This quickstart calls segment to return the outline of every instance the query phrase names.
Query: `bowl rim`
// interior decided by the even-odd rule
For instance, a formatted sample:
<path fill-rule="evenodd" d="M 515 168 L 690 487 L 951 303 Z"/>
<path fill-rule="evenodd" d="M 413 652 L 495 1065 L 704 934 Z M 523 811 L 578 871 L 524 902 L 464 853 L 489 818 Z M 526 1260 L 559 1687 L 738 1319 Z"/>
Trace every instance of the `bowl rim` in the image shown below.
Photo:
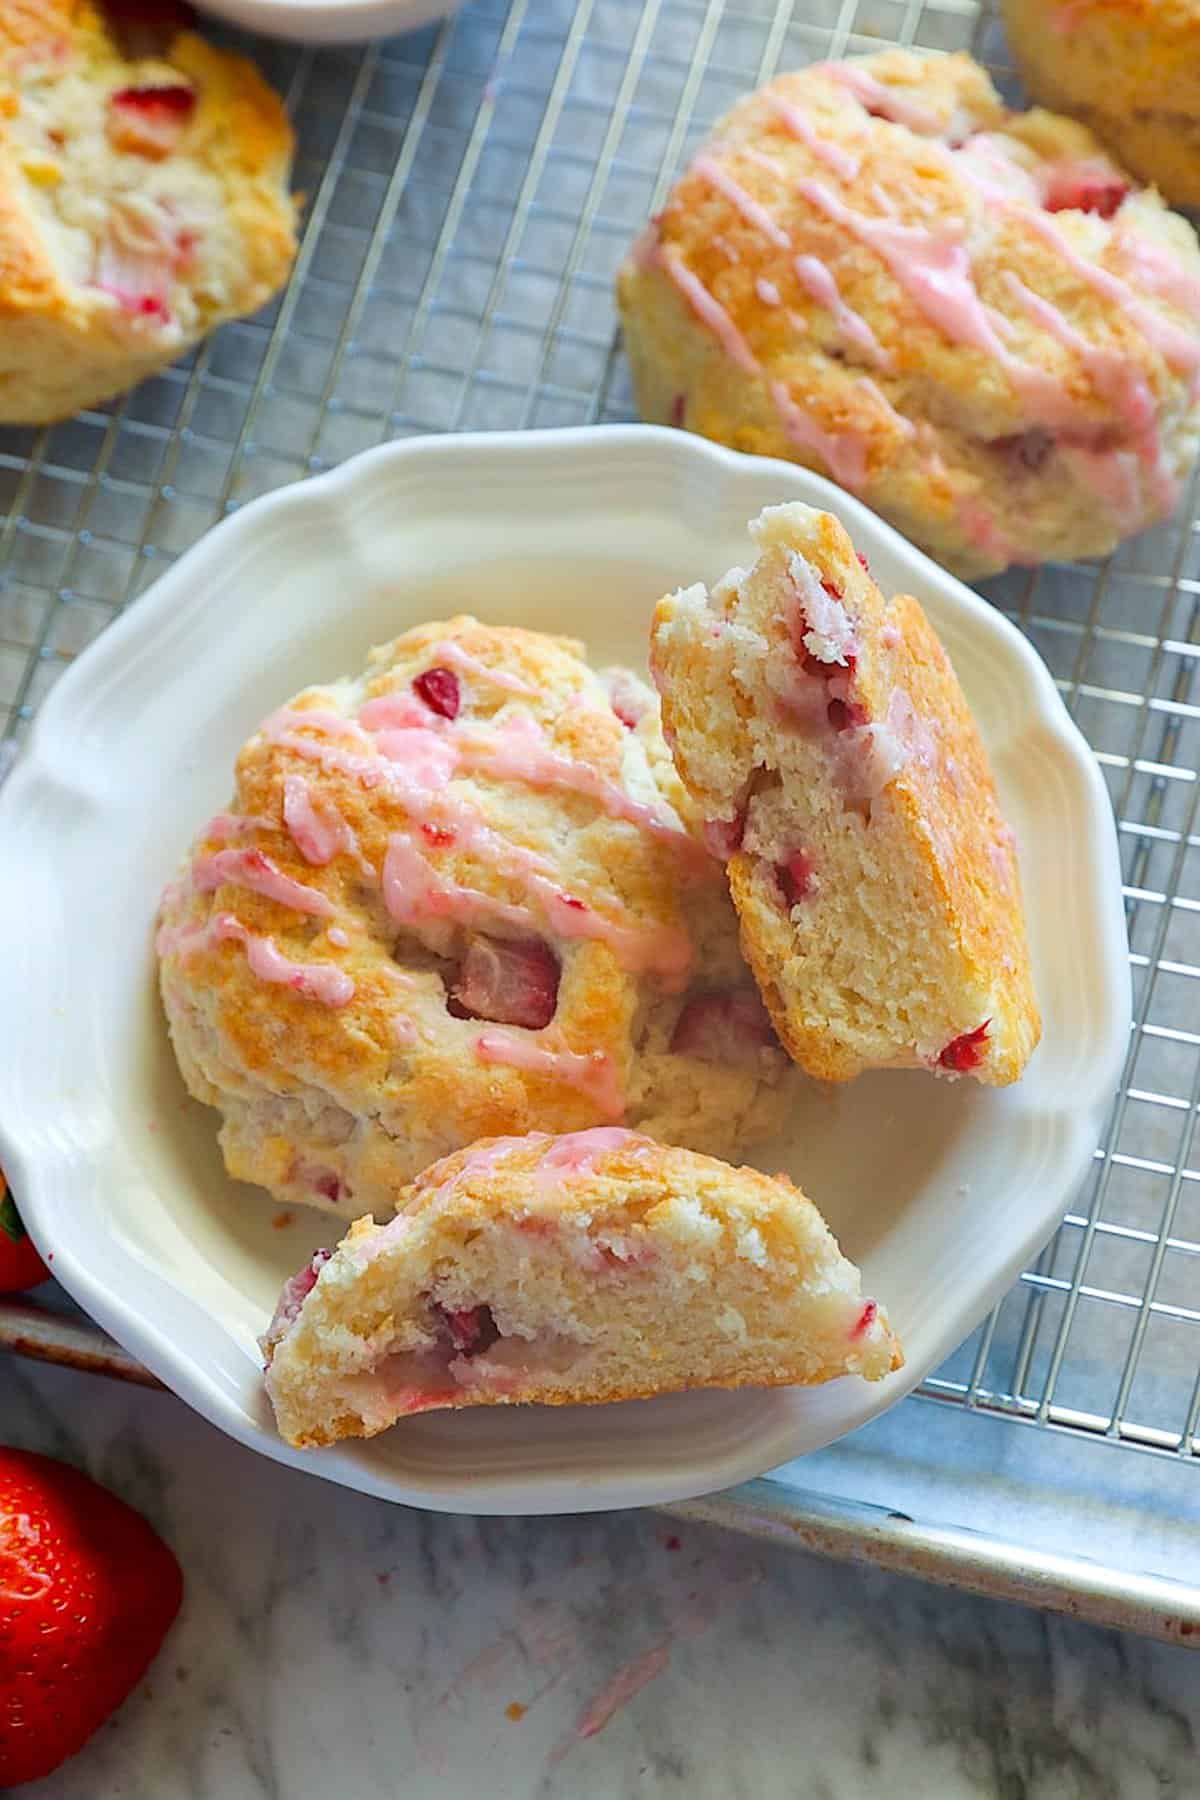
<path fill-rule="evenodd" d="M 446 21 L 462 7 L 466 0 L 198 0 L 201 11 L 235 26 L 292 42 L 350 46 L 365 44 L 394 35 L 414 32 Z"/>
<path fill-rule="evenodd" d="M 1093 923 L 1101 932 L 1106 1011 L 1103 1047 L 1089 1060 L 1087 1085 L 1073 1122 L 1081 1147 L 1073 1187 L 1091 1155 L 1128 1052 L 1131 991 L 1118 847 L 1111 803 L 1099 766 L 1034 645 L 998 609 L 932 562 L 860 502 L 813 472 L 771 459 L 752 458 L 670 428 L 639 425 L 596 425 L 573 428 L 419 436 L 396 440 L 361 453 L 332 469 L 237 505 L 193 544 L 65 670 L 37 713 L 25 749 L 0 790 L 0 823 L 25 818 L 42 783 L 62 784 L 54 759 L 55 746 L 70 739 L 68 716 L 105 674 L 119 680 L 128 655 L 203 603 L 207 579 L 292 513 L 349 505 L 357 489 L 413 460 L 453 467 L 471 457 L 540 459 L 564 469 L 589 455 L 648 451 L 681 469 L 708 464 L 734 477 L 773 472 L 784 482 L 802 474 L 815 502 L 834 511 L 854 534 L 884 545 L 940 592 L 968 624 L 1019 663 L 1036 720 L 1083 783 L 1089 863 L 1102 882 Z M 490 1477 L 490 1493 L 431 1491 L 372 1467 L 359 1450 L 295 1451 L 236 1404 L 212 1379 L 193 1350 L 173 1342 L 129 1300 L 96 1275 L 74 1242 L 56 1242 L 49 1192 L 58 1164 L 25 1148 L 16 1121 L 0 1117 L 0 1151 L 31 1233 L 63 1285 L 86 1310 L 209 1421 L 252 1449 L 367 1493 L 441 1510 L 497 1513 L 587 1510 L 681 1499 L 756 1475 L 793 1455 L 779 1429 L 765 1457 L 762 1434 L 706 1463 L 698 1480 L 692 1463 L 679 1479 L 652 1481 L 653 1495 L 630 1498 L 630 1479 L 612 1468 L 589 1471 L 589 1492 L 580 1493 L 577 1477 L 541 1481 L 535 1501 L 505 1497 L 532 1479 L 510 1469 Z M 1015 1245 L 987 1289 L 979 1317 L 1007 1291 L 1017 1270 L 1056 1227 L 1052 1222 Z M 869 1404 L 831 1438 L 868 1420 L 914 1387 L 926 1372 L 902 1370 L 871 1389 Z"/>

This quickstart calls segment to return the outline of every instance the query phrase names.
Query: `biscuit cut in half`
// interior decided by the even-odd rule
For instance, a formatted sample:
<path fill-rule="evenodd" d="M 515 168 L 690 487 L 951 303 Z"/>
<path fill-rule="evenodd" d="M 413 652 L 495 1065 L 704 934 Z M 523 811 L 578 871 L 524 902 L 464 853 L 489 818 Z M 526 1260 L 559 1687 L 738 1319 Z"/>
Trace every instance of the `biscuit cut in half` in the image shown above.
<path fill-rule="evenodd" d="M 166 367 L 219 324 L 260 309 L 287 279 L 295 252 L 295 205 L 287 189 L 294 141 L 282 102 L 248 60 L 215 47 L 186 27 L 191 9 L 172 0 L 23 0 L 0 7 L 0 423 L 42 424 L 97 405 Z"/>
<path fill-rule="evenodd" d="M 660 600 L 653 621 L 651 663 L 663 700 L 663 723 L 683 781 L 704 814 L 710 847 L 725 857 L 744 947 L 777 1030 L 794 1059 L 817 1079 L 845 1080 L 871 1068 L 915 1066 L 1002 1086 L 1019 1078 L 1041 1034 L 1028 954 L 1013 834 L 1002 817 L 987 756 L 949 659 L 916 599 L 885 600 L 837 519 L 796 502 L 766 509 L 749 528 L 760 552 L 751 570 L 733 569 L 710 593 L 699 585 Z"/>
<path fill-rule="evenodd" d="M 603 1403 L 704 1387 L 814 1385 L 849 1373 L 878 1381 L 904 1360 L 883 1308 L 862 1296 L 860 1279 L 809 1200 L 784 1177 L 771 1178 L 614 1127 L 563 1135 L 486 1140 L 431 1167 L 404 1192 L 390 1224 L 360 1219 L 335 1251 L 321 1251 L 287 1285 L 264 1341 L 267 1386 L 283 1438 L 301 1448 L 378 1433 L 405 1416 L 436 1409 L 516 1403 Z"/>

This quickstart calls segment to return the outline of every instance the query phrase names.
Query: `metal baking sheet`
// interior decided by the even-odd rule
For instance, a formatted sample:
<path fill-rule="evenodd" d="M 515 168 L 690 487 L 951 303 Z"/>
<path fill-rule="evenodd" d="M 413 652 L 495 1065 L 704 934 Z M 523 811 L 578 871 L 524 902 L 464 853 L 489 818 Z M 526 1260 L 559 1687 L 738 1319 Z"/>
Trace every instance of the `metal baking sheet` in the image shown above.
<path fill-rule="evenodd" d="M 626 244 L 700 137 L 733 99 L 781 67 L 897 43 L 943 50 L 974 47 L 1006 91 L 1015 92 L 996 19 L 967 0 L 479 0 L 450 22 L 363 49 L 304 51 L 260 40 L 247 45 L 287 97 L 301 137 L 296 183 L 308 194 L 302 251 L 288 292 L 260 318 L 223 329 L 182 364 L 115 403 L 47 431 L 0 432 L 0 775 L 58 672 L 185 547 L 245 500 L 398 434 L 630 419 L 631 393 L 615 332 L 611 280 Z M 1138 1592 L 1141 1628 L 1171 1632 L 1158 1583 L 1169 1582 L 1176 1621 L 1197 1622 L 1200 1593 L 1173 1578 L 1189 1566 L 1169 1519 L 1194 1513 L 1200 1397 L 1200 1160 L 1194 1136 L 1200 1096 L 1200 690 L 1200 545 L 1193 488 L 1174 519 L 1103 563 L 1018 572 L 984 589 L 1038 644 L 1106 774 L 1122 837 L 1136 1009 L 1127 1069 L 1090 1176 L 1052 1242 L 980 1330 L 909 1400 L 852 1440 L 750 1488 L 700 1504 L 732 1522 L 790 1530 L 800 1518 L 813 1543 L 886 1562 L 909 1556 L 920 1573 L 1004 1590 L 1022 1556 L 1058 1559 L 1034 1596 L 1127 1624 Z M 46 1355 L 59 1328 L 20 1326 L 5 1307 L 4 1341 Z"/>

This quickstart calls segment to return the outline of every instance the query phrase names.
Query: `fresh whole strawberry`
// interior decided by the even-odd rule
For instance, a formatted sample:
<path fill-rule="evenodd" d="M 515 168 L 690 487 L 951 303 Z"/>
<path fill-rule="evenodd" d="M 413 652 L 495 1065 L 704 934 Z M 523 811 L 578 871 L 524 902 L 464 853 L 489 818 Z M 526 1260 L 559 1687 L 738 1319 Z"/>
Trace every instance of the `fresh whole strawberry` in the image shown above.
<path fill-rule="evenodd" d="M 11 1195 L 7 1190 L 4 1178 L 0 1172 L 0 1293 L 12 1293 L 35 1286 L 49 1278 L 49 1272 L 24 1228 Z"/>
<path fill-rule="evenodd" d="M 41 1778 L 77 1751 L 140 1681 L 178 1611 L 182 1596 L 182 1577 L 175 1557 L 138 1513 L 76 1469 L 34 1453 L 0 1447 L 0 1789 Z"/>

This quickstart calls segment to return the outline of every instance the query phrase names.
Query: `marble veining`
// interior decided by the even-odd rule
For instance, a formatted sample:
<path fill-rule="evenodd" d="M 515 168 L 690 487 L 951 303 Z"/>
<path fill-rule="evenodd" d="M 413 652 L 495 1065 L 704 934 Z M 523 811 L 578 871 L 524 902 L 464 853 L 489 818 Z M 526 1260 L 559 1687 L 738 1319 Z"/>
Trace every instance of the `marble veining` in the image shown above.
<path fill-rule="evenodd" d="M 5 1440 L 76 1460 L 143 1509 L 174 1545 L 188 1580 L 184 1613 L 145 1684 L 77 1761 L 24 1793 L 36 1800 L 408 1800 L 618 1800 L 644 1795 L 709 1800 L 1146 1800 L 1195 1794 L 1200 1665 L 1193 1653 L 774 1548 L 649 1513 L 521 1521 L 442 1517 L 397 1509 L 273 1465 L 226 1440 L 170 1397 L 4 1360 L 0 1429 Z"/>

